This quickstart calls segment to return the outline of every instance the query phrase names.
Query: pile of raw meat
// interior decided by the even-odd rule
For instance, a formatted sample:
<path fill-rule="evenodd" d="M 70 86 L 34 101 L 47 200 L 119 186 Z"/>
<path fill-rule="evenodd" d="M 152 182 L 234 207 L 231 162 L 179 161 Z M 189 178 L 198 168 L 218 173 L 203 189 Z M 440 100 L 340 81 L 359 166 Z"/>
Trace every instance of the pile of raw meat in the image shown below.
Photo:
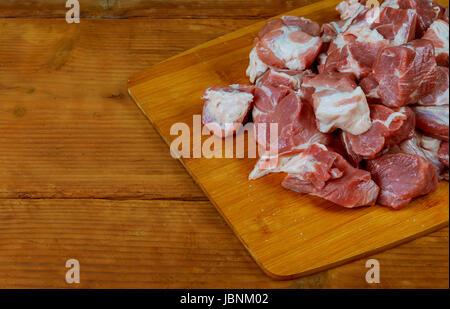
<path fill-rule="evenodd" d="M 278 165 L 267 167 L 268 155 L 262 155 L 248 178 L 255 179 L 271 173 L 279 172 L 288 173 L 281 185 L 293 191 L 315 195 L 347 208 L 379 204 L 400 210 L 414 198 L 437 190 L 439 179 L 449 179 L 449 9 L 429 0 L 386 0 L 378 8 L 368 7 L 365 0 L 345 0 L 336 7 L 342 19 L 321 26 L 315 22 L 301 17 L 287 16 L 269 21 L 259 32 L 251 52 L 247 74 L 252 85 L 215 86 L 206 90 L 204 95 L 203 124 L 215 123 L 221 127 L 223 136 L 233 135 L 239 125 L 251 119 L 255 125 L 257 141 L 270 139 L 270 130 L 258 131 L 257 124 L 278 123 Z"/>

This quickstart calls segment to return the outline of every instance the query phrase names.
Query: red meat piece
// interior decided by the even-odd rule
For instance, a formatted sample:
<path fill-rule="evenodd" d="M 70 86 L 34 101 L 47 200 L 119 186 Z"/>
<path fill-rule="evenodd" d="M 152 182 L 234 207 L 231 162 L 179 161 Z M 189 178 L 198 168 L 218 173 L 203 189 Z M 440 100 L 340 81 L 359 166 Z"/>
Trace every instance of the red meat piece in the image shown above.
<path fill-rule="evenodd" d="M 416 115 L 416 127 L 429 135 L 444 141 L 449 141 L 449 105 L 442 105 L 438 106 L 418 106 L 412 107 Z"/>
<path fill-rule="evenodd" d="M 381 103 L 381 98 L 379 94 L 378 93 L 379 89 L 379 85 L 377 81 L 372 74 L 371 74 L 360 81 L 359 85 L 362 89 L 366 95 L 366 97 L 369 103 L 374 103 L 378 104 Z"/>
<path fill-rule="evenodd" d="M 369 159 L 375 158 L 384 148 L 397 144 L 402 141 L 413 137 L 415 130 L 415 116 L 411 109 L 407 107 L 391 109 L 382 105 L 372 104 L 370 107 L 370 113 L 372 121 L 372 126 L 368 131 L 360 135 L 355 135 L 344 132 L 342 132 L 344 142 L 349 153 Z"/>
<path fill-rule="evenodd" d="M 423 39 L 430 40 L 433 44 L 435 48 L 435 55 L 438 65 L 445 66 L 449 67 L 449 26 L 448 21 L 440 20 L 435 20 L 431 25 L 423 37 Z"/>
<path fill-rule="evenodd" d="M 276 87 L 279 86 L 286 86 L 291 88 L 295 90 L 299 90 L 302 80 L 305 75 L 312 74 L 311 70 L 301 71 L 279 70 L 271 68 L 259 78 L 256 82 L 256 86 L 259 87 L 263 85 Z"/>
<path fill-rule="evenodd" d="M 374 181 L 380 188 L 380 193 L 378 199 L 379 204 L 396 209 L 400 209 L 406 206 L 413 198 L 430 193 L 437 189 L 438 185 L 438 178 L 435 167 L 422 157 L 417 155 L 399 153 L 397 154 L 387 154 L 372 160 L 367 161 L 367 167 L 371 174 Z"/>
<path fill-rule="evenodd" d="M 301 71 L 311 66 L 321 49 L 322 45 L 322 41 L 320 38 L 320 28 L 319 24 L 305 18 L 292 16 L 284 16 L 281 18 L 269 21 L 261 30 L 258 36 L 255 40 L 255 46 L 250 55 L 250 64 L 247 70 L 247 74 L 252 82 L 266 71 L 270 67 L 281 69 Z"/>
<path fill-rule="evenodd" d="M 370 27 L 377 30 L 384 38 L 392 42 L 393 45 L 399 45 L 407 43 L 415 39 L 415 35 L 417 19 L 417 14 L 415 10 L 405 9 L 396 9 L 388 7 L 382 9 L 378 18 Z"/>
<path fill-rule="evenodd" d="M 444 15 L 445 8 L 441 5 L 431 0 L 387 0 L 382 3 L 381 7 L 387 7 L 405 9 L 411 9 L 416 11 L 417 15 L 416 38 L 421 38 L 433 22 L 435 20 L 443 17 Z"/>
<path fill-rule="evenodd" d="M 278 154 L 283 155 L 306 148 L 313 142 L 328 143 L 328 136 L 319 132 L 316 127 L 314 114 L 311 107 L 307 104 L 302 103 L 298 95 L 290 88 L 283 86 L 277 87 L 263 86 L 255 88 L 255 94 L 253 114 L 253 121 L 255 125 L 256 134 L 258 142 L 262 145 L 269 145 L 270 139 L 270 124 L 275 122 L 278 126 Z M 266 124 L 266 130 L 261 130 L 257 124 Z"/>
<path fill-rule="evenodd" d="M 335 152 L 330 151 L 324 146 L 315 144 L 311 146 L 305 151 L 292 160 L 285 170 L 288 174 L 282 183 L 282 187 L 301 193 L 306 193 L 318 196 L 344 207 L 351 208 L 362 206 L 371 205 L 375 203 L 379 192 L 379 188 L 372 180 L 369 172 L 352 167 L 342 156 Z"/>
<path fill-rule="evenodd" d="M 384 105 L 392 107 L 399 107 L 416 102 L 433 91 L 436 85 L 436 63 L 434 55 L 434 48 L 430 41 L 426 40 L 416 40 L 407 44 L 399 46 L 385 48 L 381 50 L 373 67 L 374 77 L 379 84 L 379 94 Z"/>
<path fill-rule="evenodd" d="M 437 68 L 436 75 L 437 79 L 436 86 L 432 92 L 418 101 L 418 105 L 431 106 L 436 106 L 449 105 L 449 69 L 445 67 L 438 66 Z"/>

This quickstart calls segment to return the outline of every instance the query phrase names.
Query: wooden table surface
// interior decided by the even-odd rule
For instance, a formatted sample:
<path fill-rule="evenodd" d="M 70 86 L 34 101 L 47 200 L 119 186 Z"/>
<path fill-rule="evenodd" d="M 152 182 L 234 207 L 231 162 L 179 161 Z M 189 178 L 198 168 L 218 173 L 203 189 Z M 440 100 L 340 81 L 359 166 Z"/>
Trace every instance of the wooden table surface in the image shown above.
<path fill-rule="evenodd" d="M 81 0 L 81 24 L 67 24 L 64 18 L 66 10 L 63 0 L 0 0 L 0 288 L 438 288 L 449 288 L 449 229 L 445 228 L 429 235 L 371 257 L 380 260 L 381 284 L 371 286 L 365 282 L 365 259 L 307 277 L 290 281 L 274 281 L 263 274 L 214 208 L 178 162 L 170 157 L 168 148 L 127 94 L 126 81 L 131 75 L 167 58 L 223 34 L 314 1 L 302 0 L 245 0 Z M 79 260 L 81 267 L 81 284 L 70 285 L 65 282 L 65 261 L 72 258 Z"/>

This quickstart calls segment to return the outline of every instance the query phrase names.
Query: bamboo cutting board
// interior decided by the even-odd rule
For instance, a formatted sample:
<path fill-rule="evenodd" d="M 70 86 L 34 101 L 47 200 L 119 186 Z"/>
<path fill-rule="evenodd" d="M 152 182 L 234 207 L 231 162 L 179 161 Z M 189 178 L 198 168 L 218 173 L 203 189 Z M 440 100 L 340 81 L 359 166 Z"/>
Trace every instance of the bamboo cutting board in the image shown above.
<path fill-rule="evenodd" d="M 441 182 L 436 193 L 417 199 L 400 212 L 379 206 L 356 209 L 345 209 L 322 199 L 285 190 L 279 184 L 285 175 L 273 174 L 254 181 L 249 181 L 248 176 L 257 159 L 180 159 L 187 170 L 207 195 L 261 268 L 271 277 L 279 279 L 289 279 L 326 269 L 396 245 L 448 225 L 449 219 L 449 187 L 447 182 Z M 264 23 L 257 23 L 204 44 L 174 57 L 132 77 L 129 82 L 129 91 L 134 100 L 169 145 L 178 135 L 170 135 L 171 126 L 176 123 L 187 123 L 192 129 L 193 115 L 201 115 L 202 108 L 201 93 L 211 85 L 227 85 L 237 83 L 248 83 L 245 72 L 254 37 Z M 284 14 L 302 16 L 323 23 L 338 18 L 334 9 L 339 0 L 319 2 Z M 202 142 L 209 137 L 203 136 Z"/>

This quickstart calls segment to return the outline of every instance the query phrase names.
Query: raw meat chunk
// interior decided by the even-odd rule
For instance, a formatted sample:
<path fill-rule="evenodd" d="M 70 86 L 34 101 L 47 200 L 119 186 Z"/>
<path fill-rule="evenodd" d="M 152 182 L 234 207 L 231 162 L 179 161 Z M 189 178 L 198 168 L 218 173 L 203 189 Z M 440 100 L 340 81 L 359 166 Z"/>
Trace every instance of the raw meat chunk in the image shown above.
<path fill-rule="evenodd" d="M 405 9 L 411 9 L 416 11 L 417 15 L 416 38 L 421 38 L 425 33 L 434 20 L 438 19 L 444 16 L 444 12 L 445 8 L 441 5 L 431 0 L 385 0 L 381 5 L 382 8 L 387 7 Z"/>
<path fill-rule="evenodd" d="M 259 158 L 253 169 L 249 175 L 248 180 L 255 180 L 271 173 L 277 173 L 284 172 L 285 168 L 291 159 L 300 154 L 294 154 L 286 155 L 279 157 L 276 166 L 271 162 L 272 156 L 264 155 Z"/>
<path fill-rule="evenodd" d="M 250 53 L 249 58 L 249 65 L 246 72 L 247 76 L 248 76 L 251 83 L 254 83 L 258 77 L 265 73 L 269 68 L 269 66 L 264 63 L 259 57 L 258 54 L 257 49 L 255 46 Z"/>
<path fill-rule="evenodd" d="M 417 124 L 416 126 L 423 131 L 437 138 L 445 141 L 449 141 L 449 68 L 439 67 L 437 69 L 437 84 L 434 90 L 429 94 L 419 100 L 418 105 L 413 108 L 416 114 Z"/>
<path fill-rule="evenodd" d="M 217 133 L 213 128 L 218 125 L 221 129 L 222 138 L 233 134 L 241 124 L 245 122 L 252 106 L 254 86 L 236 85 L 231 86 L 225 87 L 216 86 L 208 88 L 204 93 L 202 97 L 206 101 L 203 108 L 202 120 L 203 124 L 217 134 Z"/>
<path fill-rule="evenodd" d="M 344 140 L 344 133 L 343 135 L 341 130 L 337 134 L 333 134 L 333 137 L 332 141 L 328 147 L 329 149 L 334 151 L 338 153 L 344 157 L 353 167 L 358 168 L 360 167 L 360 163 L 363 161 L 363 157 L 359 156 L 354 153 L 347 147 L 348 143 L 348 142 Z"/>
<path fill-rule="evenodd" d="M 270 67 L 281 69 L 301 71 L 306 69 L 312 64 L 319 53 L 322 45 L 322 41 L 319 36 L 320 34 L 320 26 L 316 23 L 301 17 L 287 16 L 283 16 L 282 18 L 269 21 L 260 31 L 258 36 L 255 40 L 255 46 L 250 55 L 250 64 L 247 70 L 247 74 L 250 78 L 252 83 Z"/>
<path fill-rule="evenodd" d="M 350 73 L 355 74 L 356 78 L 361 79 L 369 75 L 372 71 L 372 67 L 379 50 L 389 45 L 387 41 L 375 30 L 370 30 L 367 26 L 365 31 L 360 31 L 360 28 L 352 28 L 350 29 L 359 29 L 353 33 L 348 33 L 349 31 L 339 34 L 335 40 L 331 42 L 328 52 L 327 60 L 325 64 L 324 71 L 335 71 L 345 73 Z"/>
<path fill-rule="evenodd" d="M 272 32 L 262 39 L 258 51 L 258 55 L 265 63 L 275 67 L 293 70 L 303 70 L 311 65 L 319 52 L 322 43 L 319 37 L 314 37 L 293 27 L 284 27 L 272 33 Z"/>
<path fill-rule="evenodd" d="M 348 92 L 352 92 L 357 86 L 354 75 L 350 73 L 345 73 L 331 72 L 329 71 L 318 74 L 312 74 L 304 76 L 302 83 L 300 92 L 302 99 L 312 104 L 313 99 L 312 97 L 314 93 L 324 90 L 329 90 L 331 89 L 339 91 Z"/>
<path fill-rule="evenodd" d="M 349 153 L 368 159 L 376 158 L 385 147 L 389 147 L 409 138 L 413 137 L 415 126 L 415 116 L 411 109 L 406 107 L 391 109 L 382 105 L 374 104 L 370 106 L 370 113 L 372 121 L 372 126 L 368 131 L 360 135 L 355 135 L 344 132 L 342 132 L 344 142 Z"/>
<path fill-rule="evenodd" d="M 339 73 L 328 72 L 315 75 L 309 75 L 304 77 L 301 89 L 302 98 L 309 102 L 313 105 L 319 131 L 325 133 L 329 133 L 339 128 L 345 131 L 355 134 L 362 134 L 370 128 L 370 111 L 364 94 L 360 87 L 356 85 L 353 75 L 348 73 Z"/>
<path fill-rule="evenodd" d="M 273 167 L 273 155 L 268 154 L 268 153 L 260 157 L 249 177 L 249 179 L 256 179 L 270 173 L 281 172 L 283 171 L 283 167 L 288 161 L 291 158 L 314 144 L 327 145 L 331 142 L 332 138 L 331 136 L 324 134 L 318 131 L 316 126 L 314 114 L 312 108 L 309 104 L 301 104 L 301 111 L 298 118 L 293 122 L 292 131 L 285 131 L 290 133 L 289 139 L 282 138 L 283 140 L 287 140 L 290 147 L 281 152 L 278 157 L 278 164 Z"/>
<path fill-rule="evenodd" d="M 312 95 L 317 92 L 324 90 L 331 90 L 329 89 L 345 92 L 351 92 L 358 87 L 357 86 L 354 75 L 350 73 L 325 72 L 320 74 L 311 74 L 304 77 L 302 82 L 301 89 L 303 97 L 310 102 L 312 102 Z"/>
<path fill-rule="evenodd" d="M 284 164 L 290 158 L 303 151 L 314 144 L 328 145 L 331 141 L 331 136 L 322 133 L 317 130 L 315 118 L 312 108 L 309 104 L 301 104 L 301 110 L 297 119 L 294 120 L 290 131 L 285 131 L 288 136 L 280 138 L 284 141 L 282 145 L 287 145 L 279 154 L 278 166 L 271 166 L 268 168 L 268 163 L 273 163 L 269 160 L 273 157 L 265 154 L 259 159 L 249 177 L 249 179 L 255 179 L 270 173 L 281 172 Z"/>
<path fill-rule="evenodd" d="M 375 78 L 374 78 L 373 74 L 370 74 L 370 75 L 366 77 L 360 81 L 359 85 L 362 89 L 366 95 L 366 97 L 369 103 L 381 103 L 381 98 L 379 94 L 378 93 L 379 89 L 379 85 Z"/>
<path fill-rule="evenodd" d="M 449 168 L 449 143 L 447 142 L 443 142 L 445 143 L 442 143 L 438 152 L 439 159 L 446 168 Z"/>
<path fill-rule="evenodd" d="M 344 73 L 346 72 L 355 74 L 356 78 L 360 80 L 372 73 L 372 68 L 379 50 L 388 45 L 383 39 L 375 42 L 365 41 L 359 42 L 357 41 L 347 44 L 340 50 L 339 59 L 337 63 L 337 71 Z M 330 53 L 326 66 L 330 65 L 333 55 Z"/>
<path fill-rule="evenodd" d="M 324 134 L 318 131 L 316 127 L 315 118 L 312 107 L 307 104 L 302 103 L 298 95 L 290 88 L 283 86 L 278 87 L 262 86 L 255 89 L 255 101 L 253 112 L 253 119 L 258 143 L 262 145 L 267 145 L 270 141 L 270 131 L 269 127 L 272 122 L 278 124 L 278 155 L 283 155 L 306 148 L 313 143 L 328 143 L 328 137 Z M 266 130 L 261 130 L 258 124 L 266 124 Z"/>
<path fill-rule="evenodd" d="M 340 15 L 341 20 L 350 19 L 348 18 L 354 17 L 358 13 L 361 8 L 364 8 L 364 4 L 360 3 L 362 2 L 358 0 L 346 0 L 344 1 L 343 1 L 337 5 L 336 9 L 340 14 Z"/>
<path fill-rule="evenodd" d="M 444 67 L 437 67 L 436 76 L 437 77 L 436 86 L 432 92 L 426 96 L 420 99 L 417 104 L 427 106 L 436 106 L 449 105 L 449 69 Z"/>
<path fill-rule="evenodd" d="M 290 143 L 290 138 L 292 134 L 294 121 L 298 118 L 302 107 L 300 99 L 294 91 L 288 87 L 282 86 L 278 87 L 264 86 L 255 88 L 255 96 L 253 112 L 253 121 L 255 126 L 256 138 L 259 144 L 269 149 L 269 144 L 275 142 L 270 140 L 270 135 L 274 134 L 270 129 L 270 124 L 274 123 L 278 125 L 278 130 L 277 134 L 278 138 L 278 153 L 282 153 L 289 152 L 293 146 Z M 260 124 L 266 125 L 264 130 L 261 128 Z"/>
<path fill-rule="evenodd" d="M 416 40 L 407 44 L 399 46 L 385 48 L 381 50 L 373 67 L 374 77 L 379 84 L 379 88 L 378 93 L 381 97 L 384 105 L 392 107 L 400 107 L 409 104 L 415 103 L 425 96 L 429 94 L 434 90 L 436 83 L 436 63 L 434 55 L 434 48 L 430 41 L 426 40 Z"/>
<path fill-rule="evenodd" d="M 351 92 L 343 92 L 335 90 L 325 90 L 317 92 L 313 95 L 313 104 L 319 131 L 326 133 L 332 132 L 338 128 L 355 135 L 363 133 L 370 129 L 371 124 L 370 119 L 370 112 L 366 98 L 364 93 L 360 87 L 358 87 Z"/>
<path fill-rule="evenodd" d="M 304 103 L 303 102 L 301 111 L 299 116 L 293 124 L 293 130 L 291 139 L 291 143 L 293 147 L 291 151 L 296 151 L 303 150 L 307 148 L 312 144 L 317 143 L 327 145 L 331 142 L 331 136 L 330 136 L 319 131 L 316 124 L 317 123 L 313 108 L 310 104 Z"/>
<path fill-rule="evenodd" d="M 371 29 L 376 29 L 383 37 L 391 42 L 391 44 L 395 46 L 405 44 L 415 39 L 415 34 L 417 19 L 417 15 L 415 10 L 405 9 L 396 9 L 388 7 L 382 9 L 379 15 L 377 20 L 371 25 Z"/>
<path fill-rule="evenodd" d="M 328 24 L 323 26 L 323 38 L 326 40 L 334 39 L 331 43 L 328 52 L 327 61 L 324 67 L 324 71 L 352 72 L 358 79 L 362 79 L 367 76 L 372 72 L 372 68 L 379 50 L 390 45 L 400 45 L 408 42 L 414 38 L 415 28 L 417 18 L 415 10 L 405 10 L 401 9 L 385 8 L 380 11 L 363 7 L 352 20 L 343 24 Z"/>
<path fill-rule="evenodd" d="M 353 167 L 339 154 L 328 150 L 325 146 L 316 144 L 311 146 L 305 151 L 291 159 L 282 170 L 288 173 L 287 177 L 282 181 L 282 186 L 288 189 L 301 193 L 306 193 L 321 197 L 341 206 L 351 208 L 362 206 L 371 205 L 375 203 L 379 192 L 379 188 L 371 179 L 370 173 Z"/>
<path fill-rule="evenodd" d="M 438 185 L 438 178 L 435 167 L 421 156 L 408 154 L 399 153 L 397 154 L 387 154 L 372 160 L 367 161 L 367 167 L 371 174 L 374 181 L 380 188 L 380 193 L 378 197 L 378 203 L 385 206 L 388 206 L 394 209 L 400 209 L 406 206 L 413 198 L 430 193 L 437 189 Z"/>
<path fill-rule="evenodd" d="M 435 55 L 438 65 L 445 66 L 449 67 L 449 25 L 447 21 L 441 20 L 435 20 L 431 25 L 423 37 L 423 38 L 431 41 L 435 49 Z"/>
<path fill-rule="evenodd" d="M 246 119 L 251 109 L 257 144 L 263 152 L 249 175 L 250 181 L 272 173 L 287 173 L 281 185 L 287 189 L 320 197 L 347 208 L 373 205 L 377 202 L 394 209 L 404 208 L 413 198 L 432 192 L 437 189 L 439 179 L 449 179 L 449 40 L 448 9 L 430 0 L 385 0 L 379 9 L 376 2 L 364 0 L 344 0 L 336 8 L 342 19 L 320 25 L 302 17 L 286 16 L 271 20 L 259 31 L 249 56 L 250 60 L 246 73 L 254 86 L 233 85 L 228 87 L 210 87 L 204 94 L 203 124 L 220 126 L 221 135 L 232 135 Z"/>
<path fill-rule="evenodd" d="M 278 20 L 282 22 L 283 26 L 294 27 L 295 27 L 306 33 L 311 36 L 316 36 L 316 37 L 320 35 L 320 26 L 318 23 L 311 20 L 303 17 L 291 16 L 283 16 Z M 269 26 L 270 27 L 266 27 L 264 31 L 268 30 L 269 28 L 271 32 L 275 29 L 279 29 L 281 27 L 277 26 L 273 27 Z"/>
<path fill-rule="evenodd" d="M 416 127 L 432 136 L 445 141 L 449 141 L 449 105 L 442 105 L 438 106 L 418 106 L 412 107 L 416 115 Z"/>
<path fill-rule="evenodd" d="M 334 40 L 340 34 L 345 23 L 344 21 L 339 21 L 335 22 L 332 22 L 323 24 L 321 30 L 322 35 L 321 36 L 323 42 L 328 43 Z"/>
<path fill-rule="evenodd" d="M 303 76 L 313 73 L 309 70 L 303 71 L 299 71 L 279 70 L 271 68 L 264 73 L 256 82 L 256 86 L 259 87 L 263 85 L 276 87 L 279 86 L 286 86 L 291 88 L 294 90 L 299 90 L 303 77 Z"/>
<path fill-rule="evenodd" d="M 441 145 L 441 141 L 421 134 L 420 132 L 416 132 L 413 138 L 406 140 L 397 146 L 393 146 L 390 150 L 390 153 L 398 153 L 415 154 L 420 156 L 429 161 L 435 168 L 438 175 L 441 175 L 443 171 L 443 165 L 440 161 L 438 153 Z"/>

